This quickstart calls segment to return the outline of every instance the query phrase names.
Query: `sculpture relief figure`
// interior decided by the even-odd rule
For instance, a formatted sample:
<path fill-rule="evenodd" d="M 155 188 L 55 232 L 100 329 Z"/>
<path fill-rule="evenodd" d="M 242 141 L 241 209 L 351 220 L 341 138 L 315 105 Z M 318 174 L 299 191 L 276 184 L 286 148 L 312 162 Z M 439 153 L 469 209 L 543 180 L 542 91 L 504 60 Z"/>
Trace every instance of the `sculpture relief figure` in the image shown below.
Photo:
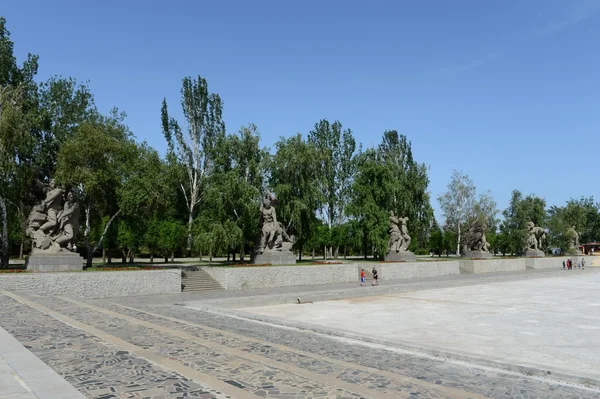
<path fill-rule="evenodd" d="M 287 234 L 281 223 L 277 221 L 276 211 L 273 205 L 274 199 L 270 191 L 267 190 L 263 195 L 260 212 L 261 216 L 261 229 L 260 242 L 258 246 L 258 253 L 262 254 L 266 251 L 290 251 L 294 241 L 294 237 Z"/>
<path fill-rule="evenodd" d="M 568 229 L 568 232 L 571 237 L 571 248 L 578 249 L 579 249 L 580 244 L 579 241 L 579 234 L 576 230 L 574 226 L 572 226 L 572 227 Z"/>
<path fill-rule="evenodd" d="M 79 209 L 78 205 L 75 201 L 72 193 L 69 193 L 65 202 L 64 190 L 55 186 L 53 179 L 46 187 L 45 199 L 33 207 L 28 219 L 28 225 L 25 232 L 33 239 L 33 247 L 37 250 L 59 252 L 64 249 L 73 251 L 74 247 L 75 234 L 79 226 Z"/>
<path fill-rule="evenodd" d="M 411 237 L 408 235 L 408 231 L 407 227 L 408 217 L 403 218 L 399 218 L 395 215 L 393 211 L 390 211 L 389 222 L 389 231 L 390 235 L 388 247 L 390 252 L 403 252 L 407 251 L 411 241 Z"/>
<path fill-rule="evenodd" d="M 75 242 L 74 240 L 75 236 L 75 232 L 79 226 L 79 206 L 75 200 L 71 191 L 67 196 L 67 198 L 63 208 L 58 217 L 60 235 L 54 240 L 57 244 L 70 250 L 74 250 Z"/>
<path fill-rule="evenodd" d="M 55 187 L 55 183 L 53 179 L 50 182 L 49 188 L 45 198 L 42 205 L 46 208 L 47 222 L 40 227 L 40 230 L 45 233 L 52 233 L 56 227 L 58 223 L 58 213 L 61 211 L 64 192 L 62 189 Z"/>
<path fill-rule="evenodd" d="M 528 235 L 527 242 L 527 249 L 531 249 L 541 251 L 542 243 L 546 239 L 546 235 L 545 230 L 540 227 L 536 227 L 533 222 L 527 222 L 526 229 Z"/>
<path fill-rule="evenodd" d="M 487 229 L 487 225 L 485 221 L 479 220 L 474 221 L 465 235 L 465 239 L 463 247 L 463 254 L 472 251 L 482 251 L 489 252 L 490 244 L 486 241 L 485 230 Z"/>

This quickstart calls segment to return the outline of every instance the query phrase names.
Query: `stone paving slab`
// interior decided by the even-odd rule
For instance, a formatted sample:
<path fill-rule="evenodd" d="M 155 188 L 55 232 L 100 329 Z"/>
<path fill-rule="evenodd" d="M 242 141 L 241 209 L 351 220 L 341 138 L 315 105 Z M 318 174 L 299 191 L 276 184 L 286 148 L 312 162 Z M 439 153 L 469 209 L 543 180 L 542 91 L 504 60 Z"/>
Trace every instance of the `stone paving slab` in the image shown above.
<path fill-rule="evenodd" d="M 175 399 L 183 396 L 202 399 L 227 397 L 217 392 L 212 392 L 201 385 L 178 374 L 158 368 L 150 363 L 97 338 L 59 321 L 47 315 L 0 294 L 0 324 L 36 356 L 52 368 L 87 398 L 107 399 L 116 398 L 138 398 Z M 58 399 L 51 396 L 46 399 Z"/>
<path fill-rule="evenodd" d="M 600 292 L 596 289 L 600 283 L 600 273 L 572 272 L 565 271 L 563 278 L 550 278 L 437 289 L 403 294 L 389 294 L 364 298 L 355 298 L 298 305 L 280 305 L 244 308 L 243 311 L 303 325 L 317 325 L 327 330 L 351 332 L 360 337 L 398 344 L 408 343 L 418 347 L 427 347 L 464 354 L 509 364 L 596 380 L 600 379 L 600 351 L 596 342 L 595 332 L 600 331 L 600 320 L 596 315 L 600 302 Z"/>
<path fill-rule="evenodd" d="M 0 294 L 0 325 L 86 397 L 99 399 L 122 398 L 153 398 L 157 399 L 194 398 L 340 398 L 387 398 L 518 399 L 553 399 L 600 398 L 599 390 L 471 364 L 462 364 L 386 347 L 342 340 L 335 337 L 248 320 L 218 312 L 219 308 L 196 310 L 175 304 L 190 299 L 243 298 L 243 293 L 218 293 L 87 301 L 63 297 L 43 297 L 24 293 Z M 393 286 L 397 292 L 410 292 L 437 286 L 471 286 L 485 282 L 526 280 L 560 275 L 551 272 L 515 273 L 464 279 L 444 278 L 431 281 L 415 281 Z M 299 291 L 262 290 L 251 294 L 258 296 L 296 295 Z M 370 291 L 371 287 L 336 286 L 325 289 L 348 290 L 357 293 Z M 320 296 L 324 286 L 307 290 Z"/>
<path fill-rule="evenodd" d="M 64 399 L 84 399 L 83 395 L 28 350 L 0 326 L 0 398 L 11 398 Z"/>

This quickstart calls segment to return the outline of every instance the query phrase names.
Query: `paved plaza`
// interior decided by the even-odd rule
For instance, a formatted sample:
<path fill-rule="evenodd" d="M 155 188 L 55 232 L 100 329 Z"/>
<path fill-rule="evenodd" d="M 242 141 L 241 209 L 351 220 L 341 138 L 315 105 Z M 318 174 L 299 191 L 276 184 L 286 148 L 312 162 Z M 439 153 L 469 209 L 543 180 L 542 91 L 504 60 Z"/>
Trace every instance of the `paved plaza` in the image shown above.
<path fill-rule="evenodd" d="M 557 277 L 439 289 L 398 294 L 391 294 L 312 303 L 299 306 L 287 304 L 243 309 L 245 311 L 290 321 L 307 323 L 355 333 L 361 337 L 369 337 L 396 343 L 408 343 L 421 347 L 427 347 L 515 364 L 594 378 L 600 376 L 600 273 L 591 273 L 578 270 L 565 272 L 564 277 Z"/>
<path fill-rule="evenodd" d="M 128 398 L 399 398 L 600 398 L 600 392 L 596 387 L 525 375 L 475 363 L 459 362 L 336 337 L 244 318 L 237 308 L 219 308 L 219 301 L 237 300 L 242 304 L 247 296 L 262 297 L 267 304 L 289 295 L 305 297 L 323 295 L 323 291 L 347 290 L 350 296 L 369 291 L 376 294 L 378 289 L 342 285 L 334 287 L 309 287 L 280 290 L 202 293 L 89 301 L 66 297 L 42 297 L 23 292 L 0 292 L 0 326 L 29 351 L 87 398 Z M 382 285 L 381 290 L 410 314 L 388 324 L 391 328 L 365 332 L 391 341 L 395 327 L 399 336 L 409 331 L 402 319 L 417 323 L 431 321 L 437 330 L 452 329 L 463 320 L 474 325 L 473 336 L 486 330 L 481 324 L 499 322 L 498 308 L 517 308 L 517 312 L 507 313 L 514 321 L 521 308 L 517 298 L 528 291 L 527 284 L 539 289 L 529 297 L 548 304 L 547 295 L 562 286 L 556 304 L 567 302 L 577 308 L 582 320 L 564 319 L 568 332 L 575 352 L 590 339 L 578 337 L 585 326 L 595 326 L 590 304 L 600 300 L 581 297 L 581 293 L 590 291 L 600 272 L 586 271 L 577 276 L 563 271 L 510 273 L 494 276 L 460 276 Z M 336 302 L 342 315 L 352 310 L 357 325 L 371 326 L 369 306 L 384 312 L 385 301 L 375 296 Z M 433 299 L 446 289 L 446 298 L 453 292 L 465 303 L 455 317 L 434 320 L 450 306 L 458 306 Z M 288 306 L 283 316 L 296 319 L 307 309 L 322 309 L 334 318 L 329 302 Z M 497 286 L 509 287 L 506 296 L 499 295 L 490 303 L 488 316 L 472 307 L 487 299 L 487 292 L 501 292 Z M 505 344 L 515 343 L 520 332 L 543 333 L 530 323 L 524 328 L 506 327 L 506 334 L 515 335 Z M 468 330 L 456 336 L 433 332 L 422 341 L 445 338 L 444 347 L 454 345 Z M 530 307 L 527 319 L 545 323 L 551 317 Z M 416 302 L 414 311 L 400 305 L 404 301 Z M 592 356 L 585 356 L 580 369 L 593 362 Z M 485 347 L 484 338 L 472 345 Z M 558 318 L 567 311 L 559 305 Z M 473 296 L 462 299 L 461 291 Z M 388 311 L 394 311 L 395 305 L 387 304 Z M 335 328 L 344 329 L 350 325 L 339 324 Z M 43 397 L 32 392 L 28 398 Z"/>

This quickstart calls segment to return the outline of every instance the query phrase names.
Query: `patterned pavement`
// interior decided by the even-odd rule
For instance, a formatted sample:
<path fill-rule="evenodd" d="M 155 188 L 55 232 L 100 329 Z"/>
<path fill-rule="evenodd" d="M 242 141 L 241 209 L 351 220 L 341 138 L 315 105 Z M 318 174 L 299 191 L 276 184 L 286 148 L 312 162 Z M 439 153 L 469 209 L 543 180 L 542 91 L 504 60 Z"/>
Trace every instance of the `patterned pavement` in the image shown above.
<path fill-rule="evenodd" d="M 124 305 L 122 300 L 83 301 L 64 297 L 42 297 L 24 293 L 0 292 L 0 325 L 88 398 L 106 399 L 113 398 L 357 398 L 484 398 L 551 399 L 600 398 L 599 390 L 468 365 L 461 365 L 427 357 L 347 343 L 312 333 L 252 322 L 218 313 L 198 311 L 147 297 L 135 299 Z"/>

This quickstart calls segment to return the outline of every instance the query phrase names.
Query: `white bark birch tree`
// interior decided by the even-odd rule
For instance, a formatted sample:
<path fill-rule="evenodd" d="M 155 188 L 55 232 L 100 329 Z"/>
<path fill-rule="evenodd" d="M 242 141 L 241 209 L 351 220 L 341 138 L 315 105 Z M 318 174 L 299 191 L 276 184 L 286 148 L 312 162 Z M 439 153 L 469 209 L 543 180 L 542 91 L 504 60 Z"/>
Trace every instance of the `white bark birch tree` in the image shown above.
<path fill-rule="evenodd" d="M 460 250 L 462 227 L 472 213 L 476 201 L 475 197 L 476 191 L 475 187 L 471 179 L 466 175 L 461 172 L 454 170 L 448 187 L 448 191 L 437 198 L 443 211 L 446 223 L 446 228 L 457 233 L 457 246 L 456 255 L 460 256 Z"/>
<path fill-rule="evenodd" d="M 202 201 L 206 181 L 211 172 L 215 146 L 218 140 L 225 136 L 225 127 L 222 117 L 223 102 L 218 94 L 209 93 L 206 80 L 199 76 L 196 80 L 186 76 L 183 80 L 181 94 L 181 102 L 187 125 L 187 131 L 185 135 L 176 119 L 169 117 L 166 99 L 163 100 L 161 117 L 163 132 L 169 147 L 169 154 L 175 157 L 178 166 L 182 166 L 184 172 L 178 176 L 179 186 L 183 194 L 188 213 L 187 230 L 187 251 L 190 252 L 193 240 L 192 233 L 193 222 L 198 208 Z"/>

